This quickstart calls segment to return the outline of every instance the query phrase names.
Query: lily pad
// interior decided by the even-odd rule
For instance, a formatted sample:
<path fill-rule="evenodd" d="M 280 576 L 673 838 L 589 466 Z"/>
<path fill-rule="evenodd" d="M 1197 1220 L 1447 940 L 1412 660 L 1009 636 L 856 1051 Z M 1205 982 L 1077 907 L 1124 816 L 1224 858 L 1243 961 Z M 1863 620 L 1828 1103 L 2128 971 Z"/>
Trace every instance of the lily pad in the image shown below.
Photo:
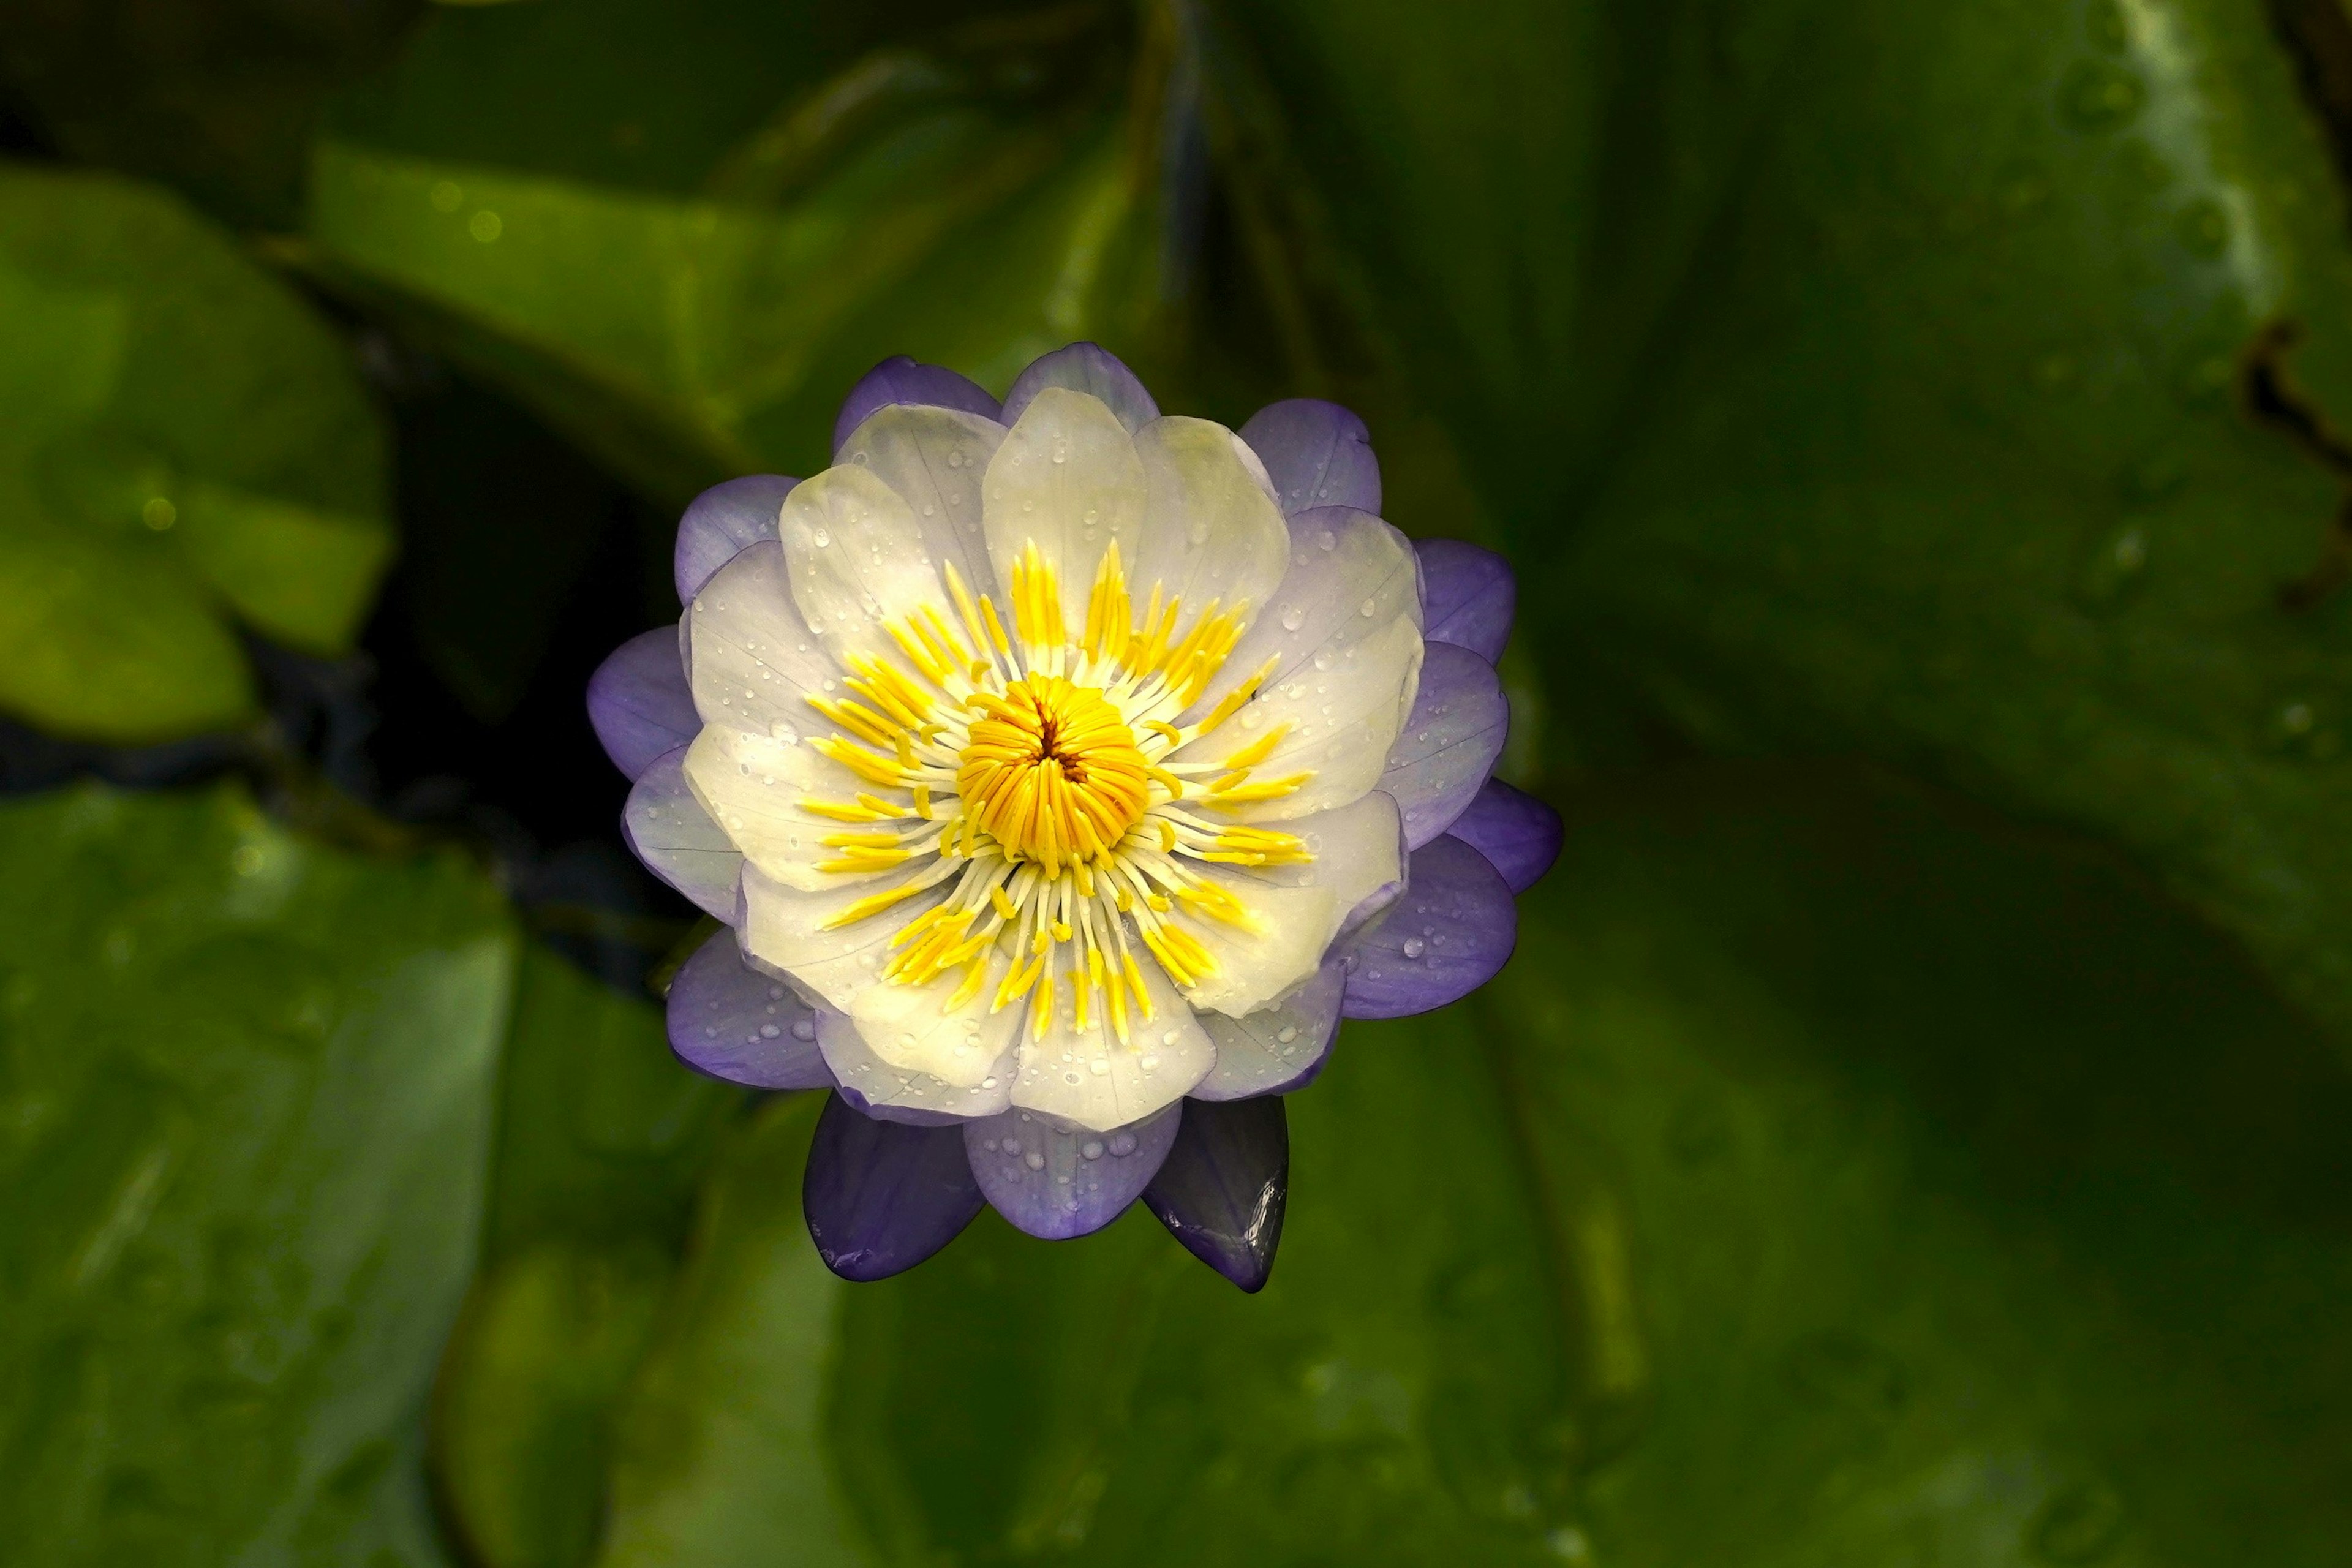
<path fill-rule="evenodd" d="M 254 699 L 237 626 L 310 653 L 347 651 L 393 549 L 384 510 L 383 435 L 341 342 L 310 309 L 173 196 L 113 178 L 0 165 L 0 710 L 60 734 L 118 743 L 152 742 L 233 724 L 251 715 Z"/>
<path fill-rule="evenodd" d="M 1561 868 L 1530 897 L 1521 958 L 1479 999 L 1428 1019 L 1349 1027 L 1326 1076 L 1290 1100 L 1295 1167 L 1283 1253 L 1265 1293 L 1244 1298 L 1199 1267 L 1139 1212 L 1080 1243 L 1037 1244 L 985 1217 L 929 1265 L 878 1286 L 842 1286 L 818 1268 L 799 1227 L 795 1180 L 807 1110 L 780 1107 L 713 1192 L 686 1289 L 623 1420 L 614 1562 L 1024 1561 L 1082 1554 L 1139 1562 L 1830 1564 L 2326 1564 L 2352 1524 L 2352 1342 L 2328 1304 L 2352 1281 L 2352 1170 L 2340 1149 L 2352 1076 L 2240 952 L 2100 849 L 2045 838 L 1878 776 L 1843 769 L 1707 765 L 1575 795 Z"/>
<path fill-rule="evenodd" d="M 134 796 L 91 788 L 0 805 L 0 1184 L 8 1219 L 0 1235 L 0 1520 L 16 1556 L 47 1563 L 210 1564 L 238 1560 L 431 1564 L 441 1560 L 425 1497 L 420 1420 L 432 1369 L 474 1260 L 484 1195 L 494 1070 L 511 983 L 514 939 L 494 889 L 454 858 L 384 863 L 312 845 L 268 822 L 239 792 Z"/>
<path fill-rule="evenodd" d="M 841 393 L 879 358 L 911 352 L 1003 383 L 1036 353 L 1090 332 L 1137 328 L 1157 305 L 1154 177 L 1130 153 L 1132 132 L 1100 89 L 1103 19 L 1080 10 L 1001 27 L 985 18 L 944 30 L 898 18 L 913 40 L 857 40 L 860 29 L 777 16 L 749 21 L 691 6 L 678 26 L 728 56 L 709 85 L 701 64 L 667 75 L 647 68 L 626 38 L 666 58 L 678 47 L 669 8 L 610 0 L 599 5 L 441 17 L 402 67 L 350 95 L 315 157 L 306 263 L 321 283 L 391 317 L 522 396 L 584 448 L 666 501 L 744 471 L 820 468 Z M 784 71 L 747 77 L 736 56 L 780 27 Z M 583 76 L 623 78 L 612 103 L 580 89 Z M 568 138 L 546 133 L 593 106 L 594 126 Z"/>

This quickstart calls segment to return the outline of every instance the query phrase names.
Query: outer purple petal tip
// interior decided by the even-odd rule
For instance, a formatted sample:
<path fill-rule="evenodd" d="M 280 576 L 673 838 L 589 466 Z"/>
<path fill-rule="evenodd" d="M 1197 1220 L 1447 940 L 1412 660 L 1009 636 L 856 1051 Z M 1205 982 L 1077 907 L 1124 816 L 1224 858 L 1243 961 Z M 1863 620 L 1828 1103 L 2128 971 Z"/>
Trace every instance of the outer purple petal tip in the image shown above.
<path fill-rule="evenodd" d="M 681 603 L 689 605 L 712 574 L 749 545 L 778 538 L 780 508 L 798 480 L 782 476 L 755 475 L 727 481 L 702 493 L 688 507 L 680 522 L 674 552 L 674 580 Z"/>
<path fill-rule="evenodd" d="M 1429 641 L 1449 643 L 1470 649 L 1492 663 L 1499 659 L 1509 637 L 1516 605 L 1516 582 L 1507 561 L 1493 552 L 1460 540 L 1431 539 L 1416 541 L 1424 580 L 1424 636 Z"/>
<path fill-rule="evenodd" d="M 1510 889 L 1496 868 L 1473 847 L 1448 834 L 1412 852 L 1407 891 L 1387 915 L 1354 943 L 1343 1008 L 1344 1016 L 1359 1018 L 1397 1017 L 1429 1011 L 1450 1004 L 1490 980 L 1508 959 L 1516 942 L 1516 908 Z"/>
<path fill-rule="evenodd" d="M 882 1279 L 913 1267 L 935 1254 L 964 1228 L 984 1205 L 965 1155 L 963 1133 L 953 1127 L 919 1127 L 868 1119 L 835 1096 L 829 1097 L 815 1131 L 803 1182 L 803 1213 L 813 1239 L 826 1267 L 844 1279 L 863 1281 Z"/>
<path fill-rule="evenodd" d="M 1255 413 L 1238 433 L 1264 462 L 1286 516 L 1328 505 L 1346 506 L 1378 514 L 1381 504 L 1381 475 L 1366 426 L 1357 416 L 1340 405 L 1314 399 L 1294 399 L 1270 405 Z"/>
<path fill-rule="evenodd" d="M 1550 868 L 1560 850 L 1564 833 L 1559 816 L 1549 805 L 1499 780 L 1490 780 L 1449 829 L 1451 835 L 1471 844 L 1495 866 L 1515 894 L 1525 892 Z"/>
<path fill-rule="evenodd" d="M 625 643 L 604 660 L 589 680 L 587 708 L 592 725 L 610 759 L 634 782 L 662 754 L 693 741 L 700 727 L 680 656 L 678 629 L 673 625 L 645 633 Z"/>
<path fill-rule="evenodd" d="M 1001 417 L 1007 426 L 1015 422 L 1038 393 L 1052 385 L 1091 395 L 1108 405 L 1130 433 L 1160 416 L 1157 403 L 1126 363 L 1094 343 L 1083 341 L 1043 356 L 1023 371 L 1006 395 Z"/>
<path fill-rule="evenodd" d="M 963 1136 L 971 1169 L 987 1201 L 1019 1229 L 1047 1240 L 1067 1239 L 1099 1230 L 1125 1211 L 1155 1175 L 1179 1134 L 1181 1101 L 1139 1121 L 1105 1133 L 1077 1127 L 1036 1112 L 1016 1110 L 965 1124 Z"/>
<path fill-rule="evenodd" d="M 1450 643 L 1427 642 L 1414 708 L 1394 744 L 1379 786 L 1398 800 L 1408 846 L 1417 847 L 1442 835 L 1469 805 L 1490 774 L 1508 732 L 1509 710 L 1492 663 L 1473 651 Z"/>
<path fill-rule="evenodd" d="M 882 360 L 850 390 L 836 417 L 832 447 L 837 456 L 859 426 L 880 408 L 896 404 L 934 405 L 997 419 L 1001 412 L 998 401 L 972 381 L 950 369 L 901 355 Z"/>
<path fill-rule="evenodd" d="M 780 982 L 744 964 L 731 929 L 716 931 L 687 962 L 673 980 L 667 1002 L 667 1036 L 674 1053 L 691 1068 L 714 1078 L 767 1090 L 830 1088 L 835 1080 L 817 1046 L 815 1012 Z"/>
<path fill-rule="evenodd" d="M 1286 1113 L 1280 1097 L 1269 1097 L 1223 1103 L 1188 1103 L 1174 1144 L 1143 1196 L 1146 1204 L 1181 1244 L 1243 1290 L 1255 1293 L 1267 1282 L 1280 1237 L 1286 1201 L 1288 1148 Z"/>

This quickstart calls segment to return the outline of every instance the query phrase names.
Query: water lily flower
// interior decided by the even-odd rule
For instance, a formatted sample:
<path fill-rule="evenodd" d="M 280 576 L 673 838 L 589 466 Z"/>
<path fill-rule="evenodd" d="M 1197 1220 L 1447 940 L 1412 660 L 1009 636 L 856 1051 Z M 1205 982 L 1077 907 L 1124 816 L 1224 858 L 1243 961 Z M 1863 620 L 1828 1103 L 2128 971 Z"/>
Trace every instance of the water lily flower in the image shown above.
<path fill-rule="evenodd" d="M 835 465 L 808 479 L 746 477 L 703 494 L 683 516 L 674 560 L 684 619 L 624 645 L 593 679 L 589 710 L 609 754 L 634 781 L 624 831 L 645 865 L 726 925 L 676 975 L 667 1006 L 672 1047 L 696 1070 L 761 1089 L 830 1089 L 804 1177 L 804 1213 L 825 1263 L 848 1279 L 879 1279 L 936 1253 L 988 1203 L 1030 1235 L 1062 1239 L 1100 1229 L 1139 1197 L 1183 1244 L 1246 1290 L 1265 1283 L 1280 1230 L 1289 1152 L 1281 1099 L 1321 1069 L 1342 1017 L 1392 1017 L 1447 1005 L 1493 976 L 1515 942 L 1514 897 L 1549 867 L 1560 833 L 1549 808 L 1490 777 L 1508 721 L 1494 665 L 1510 628 L 1515 585 L 1499 556 L 1458 541 L 1412 542 L 1381 519 L 1379 470 L 1362 423 L 1336 405 L 1299 399 L 1265 407 L 1239 430 L 1160 412 L 1125 364 L 1087 342 L 1037 360 L 999 401 L 957 374 L 902 358 L 882 363 L 851 391 L 835 430 Z"/>

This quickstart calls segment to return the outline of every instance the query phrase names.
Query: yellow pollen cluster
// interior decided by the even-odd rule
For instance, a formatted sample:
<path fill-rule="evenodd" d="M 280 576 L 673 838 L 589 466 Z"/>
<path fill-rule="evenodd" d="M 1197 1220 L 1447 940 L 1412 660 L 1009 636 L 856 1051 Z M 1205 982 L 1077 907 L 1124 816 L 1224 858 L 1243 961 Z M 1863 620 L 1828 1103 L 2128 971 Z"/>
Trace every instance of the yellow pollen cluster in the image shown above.
<path fill-rule="evenodd" d="M 1002 696 L 976 691 L 967 705 L 988 715 L 972 724 L 957 774 L 958 792 L 981 827 L 1001 845 L 1009 859 L 1039 862 L 1048 877 L 1058 876 L 1062 864 L 1099 862 L 1144 815 L 1150 797 L 1150 764 L 1119 713 L 1097 689 L 1079 687 L 1060 677 L 1034 676 L 1011 683 Z"/>
<path fill-rule="evenodd" d="M 984 1003 L 992 1013 L 1029 998 L 1032 1039 L 1050 1028 L 1060 987 L 1068 985 L 1078 1028 L 1106 1020 L 1121 1041 L 1155 1013 L 1137 945 L 1181 988 L 1217 972 L 1201 921 L 1259 931 L 1264 919 L 1202 866 L 1267 868 L 1313 858 L 1297 835 L 1220 819 L 1232 808 L 1295 794 L 1313 773 L 1256 776 L 1288 731 L 1278 724 L 1215 757 L 1177 762 L 1173 753 L 1217 731 L 1246 706 L 1274 666 L 1245 678 L 1192 724 L 1175 721 L 1204 696 L 1247 625 L 1247 605 L 1188 607 L 1155 584 L 1138 616 L 1115 543 L 1105 552 L 1080 632 L 1066 625 L 1056 573 L 1033 542 L 1011 566 L 1008 617 L 947 567 L 948 605 L 927 605 L 882 626 L 905 662 L 854 657 L 845 696 L 809 700 L 838 730 L 809 743 L 867 785 L 846 799 L 802 798 L 803 809 L 845 826 L 822 841 L 833 854 L 817 870 L 871 878 L 919 862 L 903 879 L 854 900 L 824 924 L 839 930 L 950 883 L 945 897 L 908 921 L 890 941 L 886 979 L 919 985 L 961 972 L 943 1012 Z"/>

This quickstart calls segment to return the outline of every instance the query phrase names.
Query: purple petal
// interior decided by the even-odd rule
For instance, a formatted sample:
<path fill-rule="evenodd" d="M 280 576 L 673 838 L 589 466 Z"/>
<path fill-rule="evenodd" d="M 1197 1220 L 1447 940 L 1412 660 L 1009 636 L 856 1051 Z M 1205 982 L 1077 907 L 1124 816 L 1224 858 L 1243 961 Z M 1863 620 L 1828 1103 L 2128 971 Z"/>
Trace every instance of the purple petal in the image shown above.
<path fill-rule="evenodd" d="M 667 1035 L 673 1052 L 689 1067 L 710 1077 L 764 1089 L 800 1089 L 834 1087 L 834 1078 L 816 1045 L 816 1013 L 778 980 L 745 964 L 732 930 L 721 928 L 690 956 L 673 980 L 667 1001 Z"/>
<path fill-rule="evenodd" d="M 964 1228 L 984 1205 L 966 1156 L 961 1131 L 952 1128 L 915 1127 L 873 1120 L 854 1110 L 837 1096 L 829 1097 L 815 1131 L 803 1180 L 803 1215 L 825 1266 L 843 1278 L 859 1281 L 882 1279 L 911 1268 L 935 1254 Z"/>
<path fill-rule="evenodd" d="M 1206 1011 L 1196 1016 L 1217 1047 L 1217 1059 L 1208 1077 L 1189 1092 L 1195 1100 L 1225 1101 L 1289 1091 L 1303 1087 L 1320 1072 L 1339 1026 L 1347 973 L 1343 960 L 1328 960 L 1316 975 L 1272 1007 L 1236 1019 Z"/>
<path fill-rule="evenodd" d="M 798 481 L 782 476 L 755 475 L 727 481 L 704 492 L 690 503 L 680 522 L 674 552 L 674 580 L 681 603 L 689 605 L 712 574 L 749 545 L 778 538 L 780 511 L 784 500 Z"/>
<path fill-rule="evenodd" d="M 1499 659 L 1510 634 L 1516 604 L 1516 582 L 1507 561 L 1496 552 L 1457 539 L 1429 539 L 1415 542 L 1423 564 L 1424 589 L 1424 637 L 1430 641 L 1448 643 L 1470 649 L 1492 663 Z"/>
<path fill-rule="evenodd" d="M 1342 1014 L 1349 1018 L 1402 1017 L 1446 1005 L 1491 979 L 1508 959 L 1516 942 L 1516 908 L 1508 884 L 1481 853 L 1461 840 L 1446 835 L 1412 852 L 1407 891 L 1384 918 L 1353 943 Z"/>
<path fill-rule="evenodd" d="M 673 626 L 650 630 L 621 645 L 593 673 L 587 688 L 587 707 L 593 728 L 611 760 L 633 781 L 664 753 L 691 742 L 700 728 L 680 653 L 679 631 Z"/>
<path fill-rule="evenodd" d="M 1023 371 L 1007 393 L 999 419 L 1008 426 L 1013 424 L 1039 392 L 1051 385 L 1092 395 L 1108 405 L 1130 434 L 1160 416 L 1157 404 L 1141 383 L 1123 363 L 1091 342 L 1081 342 L 1045 355 Z"/>
<path fill-rule="evenodd" d="M 987 1201 L 1019 1230 L 1047 1240 L 1068 1239 L 1101 1229 L 1126 1210 L 1159 1170 L 1178 1133 L 1182 1104 L 1180 1100 L 1137 1122 L 1108 1131 L 1095 1131 L 1039 1112 L 1017 1110 L 965 1124 L 963 1137 L 971 1169 Z"/>
<path fill-rule="evenodd" d="M 1442 835 L 1478 794 L 1501 753 L 1508 727 L 1508 708 L 1492 663 L 1476 654 L 1449 642 L 1428 642 L 1413 710 L 1392 748 L 1378 787 L 1396 798 L 1402 814 L 1407 846 L 1416 848 Z"/>
<path fill-rule="evenodd" d="M 1286 516 L 1325 505 L 1342 505 L 1378 514 L 1381 503 L 1380 468 L 1362 420 L 1338 404 L 1312 399 L 1294 399 L 1270 405 L 1255 413 L 1238 433 L 1264 462 Z"/>
<path fill-rule="evenodd" d="M 1471 844 L 1496 868 L 1515 894 L 1525 892 L 1549 869 L 1559 854 L 1564 835 L 1560 817 L 1549 805 L 1498 780 L 1490 780 L 1449 829 L 1452 836 Z"/>
<path fill-rule="evenodd" d="M 631 848 L 650 870 L 707 912 L 722 921 L 734 921 L 742 857 L 690 793 L 681 769 L 687 748 L 681 745 L 657 758 L 636 781 L 624 810 L 624 831 Z"/>
<path fill-rule="evenodd" d="M 846 396 L 836 417 L 832 446 L 836 457 L 860 425 L 879 408 L 898 403 L 947 407 L 995 419 L 1001 414 L 999 402 L 969 378 L 946 368 L 901 355 L 883 360 L 856 383 Z"/>
<path fill-rule="evenodd" d="M 1143 1197 L 1147 1205 L 1187 1249 L 1244 1290 L 1254 1293 L 1266 1283 L 1279 1240 L 1286 1201 L 1288 1143 L 1283 1100 L 1272 1096 L 1223 1104 L 1197 1102 L 1187 1105 L 1174 1145 Z"/>

